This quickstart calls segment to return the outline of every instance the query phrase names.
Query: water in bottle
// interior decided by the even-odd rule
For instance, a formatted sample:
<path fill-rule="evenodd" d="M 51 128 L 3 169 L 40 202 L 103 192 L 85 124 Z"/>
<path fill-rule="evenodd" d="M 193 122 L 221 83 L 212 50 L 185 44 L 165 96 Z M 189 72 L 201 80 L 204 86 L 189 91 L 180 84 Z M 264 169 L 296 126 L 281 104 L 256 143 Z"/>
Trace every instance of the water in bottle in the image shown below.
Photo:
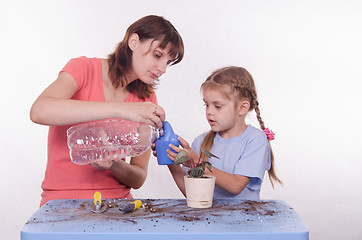
<path fill-rule="evenodd" d="M 142 123 L 124 120 L 113 119 L 111 120 L 106 120 L 79 124 L 71 127 L 67 130 L 67 143 L 70 150 L 70 155 L 71 161 L 79 165 L 83 165 L 88 164 L 94 161 L 112 160 L 121 158 L 138 156 L 147 150 L 151 145 L 160 135 L 160 133 L 157 129 L 150 125 Z"/>

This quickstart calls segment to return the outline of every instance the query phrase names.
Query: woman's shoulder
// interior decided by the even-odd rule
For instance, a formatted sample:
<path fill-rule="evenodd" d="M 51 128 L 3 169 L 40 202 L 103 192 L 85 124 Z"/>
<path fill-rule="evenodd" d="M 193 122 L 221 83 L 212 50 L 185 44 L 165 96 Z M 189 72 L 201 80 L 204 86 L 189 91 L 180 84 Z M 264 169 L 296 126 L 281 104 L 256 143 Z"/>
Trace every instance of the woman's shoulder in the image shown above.
<path fill-rule="evenodd" d="M 101 63 L 101 59 L 99 58 L 94 57 L 90 58 L 85 56 L 82 56 L 78 57 L 72 58 L 68 61 L 68 65 L 69 63 L 76 64 L 88 64 L 92 65 L 93 64 L 97 64 Z"/>
<path fill-rule="evenodd" d="M 89 58 L 84 56 L 80 56 L 82 57 L 71 58 L 67 63 L 63 69 L 63 71 L 88 71 L 93 69 L 96 68 L 98 69 L 99 65 L 101 65 L 101 59 L 99 58 Z"/>

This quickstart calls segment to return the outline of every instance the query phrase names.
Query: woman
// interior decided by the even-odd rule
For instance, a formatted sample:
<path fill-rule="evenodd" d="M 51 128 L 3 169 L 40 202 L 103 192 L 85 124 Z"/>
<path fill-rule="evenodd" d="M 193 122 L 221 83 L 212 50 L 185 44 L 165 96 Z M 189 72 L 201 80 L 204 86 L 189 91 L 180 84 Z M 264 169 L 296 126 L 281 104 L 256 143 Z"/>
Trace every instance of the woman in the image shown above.
<path fill-rule="evenodd" d="M 177 64 L 182 60 L 184 49 L 182 39 L 172 24 L 162 17 L 151 15 L 139 19 L 128 28 L 124 38 L 117 47 L 114 53 L 110 54 L 107 59 L 81 57 L 70 60 L 59 74 L 58 78 L 48 87 L 41 94 L 34 103 L 30 112 L 30 119 L 36 123 L 49 126 L 48 143 L 48 162 L 44 180 L 42 184 L 43 191 L 41 205 L 52 199 L 87 199 L 92 198 L 95 191 L 101 191 L 103 198 L 132 198 L 130 188 L 140 188 L 146 179 L 150 150 L 139 156 L 131 158 L 129 164 L 122 159 L 115 159 L 111 161 L 94 163 L 90 166 L 79 166 L 71 163 L 66 140 L 66 130 L 72 125 L 85 122 L 114 118 L 118 118 L 150 124 L 158 128 L 162 128 L 162 122 L 165 118 L 165 113 L 162 107 L 158 106 L 156 96 L 153 90 L 160 76 L 166 72 L 167 66 Z"/>

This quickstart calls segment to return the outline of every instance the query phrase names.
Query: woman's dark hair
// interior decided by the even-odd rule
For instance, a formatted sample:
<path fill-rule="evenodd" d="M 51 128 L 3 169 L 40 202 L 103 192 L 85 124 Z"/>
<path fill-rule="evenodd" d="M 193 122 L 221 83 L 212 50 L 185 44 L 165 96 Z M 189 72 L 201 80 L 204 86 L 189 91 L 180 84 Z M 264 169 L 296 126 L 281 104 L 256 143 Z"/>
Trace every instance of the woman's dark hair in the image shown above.
<path fill-rule="evenodd" d="M 132 52 L 128 45 L 128 41 L 131 35 L 135 33 L 139 36 L 140 41 L 144 41 L 150 39 L 160 41 L 159 48 L 165 49 L 168 44 L 172 47 L 169 54 L 174 58 L 170 65 L 174 65 L 178 63 L 182 60 L 184 53 L 184 49 L 183 40 L 173 25 L 169 21 L 162 17 L 153 15 L 149 15 L 142 18 L 129 26 L 123 40 L 118 45 L 115 51 L 108 56 L 108 61 L 109 69 L 108 73 L 112 83 L 115 88 L 126 86 L 128 91 L 134 94 L 139 98 L 143 100 L 150 97 L 150 95 L 157 84 L 157 82 L 148 85 L 138 79 L 129 84 L 127 83 L 126 74 L 128 70 L 132 67 Z"/>

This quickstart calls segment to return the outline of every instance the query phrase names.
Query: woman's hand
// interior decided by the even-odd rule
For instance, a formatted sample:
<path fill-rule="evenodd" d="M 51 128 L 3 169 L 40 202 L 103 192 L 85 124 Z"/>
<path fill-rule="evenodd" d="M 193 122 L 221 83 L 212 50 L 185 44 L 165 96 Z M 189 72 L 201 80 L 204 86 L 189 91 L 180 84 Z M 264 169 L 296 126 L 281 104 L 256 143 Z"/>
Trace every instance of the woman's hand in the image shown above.
<path fill-rule="evenodd" d="M 155 147 L 155 143 L 152 143 L 151 147 L 152 153 L 155 157 L 157 157 L 156 154 L 157 153 Z"/>
<path fill-rule="evenodd" d="M 115 162 L 123 161 L 125 160 L 117 159 L 119 160 L 112 159 L 110 160 L 94 161 L 90 163 L 90 165 L 99 170 L 106 170 L 110 169 Z"/>
<path fill-rule="evenodd" d="M 162 107 L 151 102 L 124 102 L 126 103 L 122 103 L 120 117 L 121 118 L 128 120 L 139 122 L 146 123 L 153 126 L 158 129 L 162 128 L 162 123 L 165 119 L 165 112 L 163 108 Z"/>

